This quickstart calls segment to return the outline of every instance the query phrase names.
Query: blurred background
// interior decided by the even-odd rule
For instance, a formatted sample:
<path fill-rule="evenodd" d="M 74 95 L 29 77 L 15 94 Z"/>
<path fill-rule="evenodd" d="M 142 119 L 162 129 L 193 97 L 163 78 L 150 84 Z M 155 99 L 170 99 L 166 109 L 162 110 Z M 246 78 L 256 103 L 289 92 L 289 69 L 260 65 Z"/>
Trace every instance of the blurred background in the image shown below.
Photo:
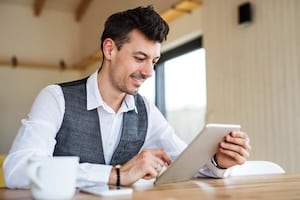
<path fill-rule="evenodd" d="M 7 154 L 21 124 L 21 120 L 26 117 L 38 92 L 47 85 L 82 78 L 94 72 L 101 65 L 100 40 L 104 22 L 108 16 L 115 12 L 139 6 L 153 5 L 155 9 L 170 24 L 170 33 L 167 40 L 162 47 L 162 56 L 159 64 L 155 69 L 154 76 L 148 80 L 140 90 L 142 94 L 153 100 L 181 138 L 189 143 L 206 123 L 222 123 L 241 124 L 243 130 L 249 134 L 253 148 L 250 160 L 267 160 L 275 162 L 283 167 L 288 172 L 300 171 L 300 162 L 298 158 L 300 151 L 300 105 L 300 12 L 300 0 L 229 0 L 225 1 L 215 0 L 133 0 L 119 1 L 97 0 L 0 0 L 0 154 Z"/>

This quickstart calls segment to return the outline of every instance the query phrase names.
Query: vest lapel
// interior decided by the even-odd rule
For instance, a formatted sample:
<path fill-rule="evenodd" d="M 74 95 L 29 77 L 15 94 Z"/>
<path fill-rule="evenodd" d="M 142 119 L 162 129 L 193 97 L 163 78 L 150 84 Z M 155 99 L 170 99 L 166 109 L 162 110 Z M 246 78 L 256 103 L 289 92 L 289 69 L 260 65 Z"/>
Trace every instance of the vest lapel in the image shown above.
<path fill-rule="evenodd" d="M 136 107 L 138 108 L 138 114 L 133 110 L 123 114 L 123 120 L 122 131 L 120 141 L 112 157 L 111 165 L 122 164 L 126 163 L 129 160 L 139 152 L 141 148 L 144 143 L 147 131 L 148 124 L 148 120 L 147 113 L 143 98 L 139 95 L 136 95 L 135 98 Z"/>

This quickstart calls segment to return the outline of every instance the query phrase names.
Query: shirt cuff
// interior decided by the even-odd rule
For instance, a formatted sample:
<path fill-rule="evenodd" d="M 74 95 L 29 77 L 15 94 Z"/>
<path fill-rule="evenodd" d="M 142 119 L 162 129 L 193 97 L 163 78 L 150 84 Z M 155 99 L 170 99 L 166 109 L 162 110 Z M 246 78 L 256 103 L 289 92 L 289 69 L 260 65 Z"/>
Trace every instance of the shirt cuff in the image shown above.
<path fill-rule="evenodd" d="M 229 169 L 224 168 L 224 169 L 217 167 L 217 165 L 213 163 L 215 162 L 214 157 L 212 157 L 211 160 L 210 159 L 206 165 L 209 170 L 214 174 L 214 177 L 219 178 L 223 178 L 228 177 L 229 173 Z"/>
<path fill-rule="evenodd" d="M 95 164 L 85 163 L 81 163 L 79 166 L 78 174 L 77 179 L 77 184 L 76 182 L 77 187 L 80 187 L 93 185 L 97 183 L 103 183 L 108 184 L 109 178 L 111 171 L 112 167 L 111 165 Z"/>

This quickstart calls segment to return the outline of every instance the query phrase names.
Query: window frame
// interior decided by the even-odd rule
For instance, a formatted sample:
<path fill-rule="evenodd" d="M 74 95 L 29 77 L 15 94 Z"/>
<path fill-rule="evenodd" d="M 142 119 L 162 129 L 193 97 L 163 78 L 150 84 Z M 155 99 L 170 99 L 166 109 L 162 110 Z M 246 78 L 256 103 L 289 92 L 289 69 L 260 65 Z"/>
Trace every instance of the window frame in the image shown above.
<path fill-rule="evenodd" d="M 165 117 L 166 117 L 166 113 L 165 94 L 165 76 L 164 63 L 169 60 L 177 57 L 195 50 L 203 48 L 202 42 L 203 38 L 202 36 L 199 36 L 181 45 L 163 53 L 162 53 L 161 57 L 154 70 L 156 75 L 155 78 L 155 104 L 160 111 L 163 115 Z"/>

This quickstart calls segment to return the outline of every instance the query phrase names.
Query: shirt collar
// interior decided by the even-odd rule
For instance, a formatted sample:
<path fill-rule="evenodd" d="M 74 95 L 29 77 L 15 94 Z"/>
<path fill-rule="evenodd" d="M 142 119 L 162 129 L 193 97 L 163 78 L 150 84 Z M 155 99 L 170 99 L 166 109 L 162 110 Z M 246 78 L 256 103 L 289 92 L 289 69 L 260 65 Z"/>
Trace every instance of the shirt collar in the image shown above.
<path fill-rule="evenodd" d="M 87 110 L 91 110 L 100 107 L 107 107 L 106 103 L 103 100 L 101 94 L 99 90 L 97 78 L 98 76 L 98 70 L 95 72 L 88 78 L 86 86 L 87 94 Z M 135 104 L 134 97 L 133 95 L 128 95 L 128 93 L 125 97 L 119 110 L 119 112 L 126 112 L 130 110 L 135 110 L 136 114 L 138 112 Z"/>

